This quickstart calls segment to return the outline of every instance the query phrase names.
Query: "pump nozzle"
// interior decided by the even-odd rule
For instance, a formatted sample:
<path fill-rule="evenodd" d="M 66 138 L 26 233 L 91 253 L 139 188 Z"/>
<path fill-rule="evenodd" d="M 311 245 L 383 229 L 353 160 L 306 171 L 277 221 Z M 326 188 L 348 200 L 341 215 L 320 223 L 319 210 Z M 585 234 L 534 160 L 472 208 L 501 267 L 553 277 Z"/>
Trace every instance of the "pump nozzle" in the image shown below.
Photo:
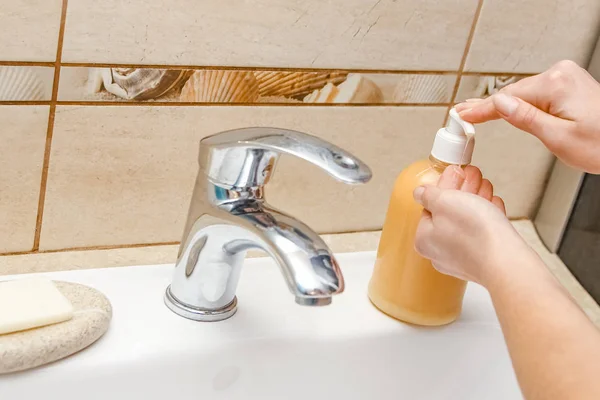
<path fill-rule="evenodd" d="M 474 125 L 470 123 L 463 120 L 459 115 L 455 108 L 452 108 L 449 113 L 449 119 L 447 127 L 448 131 L 453 134 L 458 135 L 466 134 L 470 138 L 475 134 L 475 130 Z"/>
<path fill-rule="evenodd" d="M 459 165 L 465 165 L 470 163 L 474 146 L 474 138 L 475 130 L 474 125 L 461 119 L 456 109 L 452 108 L 449 113 L 449 118 L 447 126 L 441 129 L 437 132 L 431 154 L 435 158 L 445 163 Z"/>

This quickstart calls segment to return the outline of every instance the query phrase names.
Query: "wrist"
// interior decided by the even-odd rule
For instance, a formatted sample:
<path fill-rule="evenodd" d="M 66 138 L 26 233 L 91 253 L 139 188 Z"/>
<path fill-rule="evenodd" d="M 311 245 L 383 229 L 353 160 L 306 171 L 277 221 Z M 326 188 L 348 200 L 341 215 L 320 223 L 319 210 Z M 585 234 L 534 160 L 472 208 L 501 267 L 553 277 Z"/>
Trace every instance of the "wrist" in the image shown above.
<path fill-rule="evenodd" d="M 506 287 L 514 286 L 518 284 L 538 284 L 540 280 L 553 279 L 553 277 L 535 251 L 530 247 L 518 236 L 518 241 L 510 244 L 506 243 L 501 247 L 491 252 L 481 278 L 481 283 L 490 293 L 501 290 Z"/>

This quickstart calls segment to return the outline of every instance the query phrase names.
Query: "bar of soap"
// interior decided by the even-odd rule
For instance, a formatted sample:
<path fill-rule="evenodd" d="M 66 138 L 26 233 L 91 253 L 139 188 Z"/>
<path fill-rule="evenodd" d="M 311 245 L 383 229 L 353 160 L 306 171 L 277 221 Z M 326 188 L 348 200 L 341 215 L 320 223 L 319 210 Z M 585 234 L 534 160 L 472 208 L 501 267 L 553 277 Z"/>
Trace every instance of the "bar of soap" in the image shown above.
<path fill-rule="evenodd" d="M 36 277 L 0 282 L 0 335 L 30 329 L 66 321 L 73 317 L 73 306 L 65 296 L 59 291 L 51 280 L 40 277 Z"/>

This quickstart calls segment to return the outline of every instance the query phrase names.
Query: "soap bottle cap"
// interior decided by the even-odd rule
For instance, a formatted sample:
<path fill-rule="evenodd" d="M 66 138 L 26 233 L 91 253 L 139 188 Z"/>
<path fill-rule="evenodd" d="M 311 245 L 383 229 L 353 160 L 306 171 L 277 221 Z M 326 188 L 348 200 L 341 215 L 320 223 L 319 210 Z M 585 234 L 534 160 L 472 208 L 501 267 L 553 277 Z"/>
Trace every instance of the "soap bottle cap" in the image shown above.
<path fill-rule="evenodd" d="M 474 147 L 474 142 L 475 128 L 472 124 L 461 119 L 457 111 L 453 107 L 449 113 L 449 118 L 447 126 L 438 130 L 432 147 L 431 154 L 436 159 L 445 163 L 457 165 L 465 165 L 470 164 Z"/>

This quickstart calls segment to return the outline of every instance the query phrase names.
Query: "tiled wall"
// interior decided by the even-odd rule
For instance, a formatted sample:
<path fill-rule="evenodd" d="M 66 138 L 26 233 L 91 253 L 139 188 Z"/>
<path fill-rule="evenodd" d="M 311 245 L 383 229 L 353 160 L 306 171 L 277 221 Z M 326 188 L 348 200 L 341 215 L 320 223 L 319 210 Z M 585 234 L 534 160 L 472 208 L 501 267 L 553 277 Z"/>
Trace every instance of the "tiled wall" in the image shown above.
<path fill-rule="evenodd" d="M 376 176 L 369 185 L 349 187 L 333 182 L 319 170 L 284 156 L 267 194 L 273 204 L 303 218 L 320 233 L 380 229 L 394 177 L 411 161 L 428 155 L 434 133 L 443 124 L 450 104 L 471 97 L 485 96 L 514 81 L 543 70 L 565 57 L 586 65 L 600 30 L 600 3 L 596 0 L 331 0 L 259 0 L 255 1 L 133 0 L 0 0 L 0 185 L 0 254 L 179 241 L 196 170 L 197 143 L 201 137 L 227 129 L 255 125 L 277 126 L 313 133 L 353 152 L 370 164 Z M 511 218 L 534 216 L 553 157 L 535 140 L 499 122 L 479 126 L 475 160 L 505 198 Z"/>

